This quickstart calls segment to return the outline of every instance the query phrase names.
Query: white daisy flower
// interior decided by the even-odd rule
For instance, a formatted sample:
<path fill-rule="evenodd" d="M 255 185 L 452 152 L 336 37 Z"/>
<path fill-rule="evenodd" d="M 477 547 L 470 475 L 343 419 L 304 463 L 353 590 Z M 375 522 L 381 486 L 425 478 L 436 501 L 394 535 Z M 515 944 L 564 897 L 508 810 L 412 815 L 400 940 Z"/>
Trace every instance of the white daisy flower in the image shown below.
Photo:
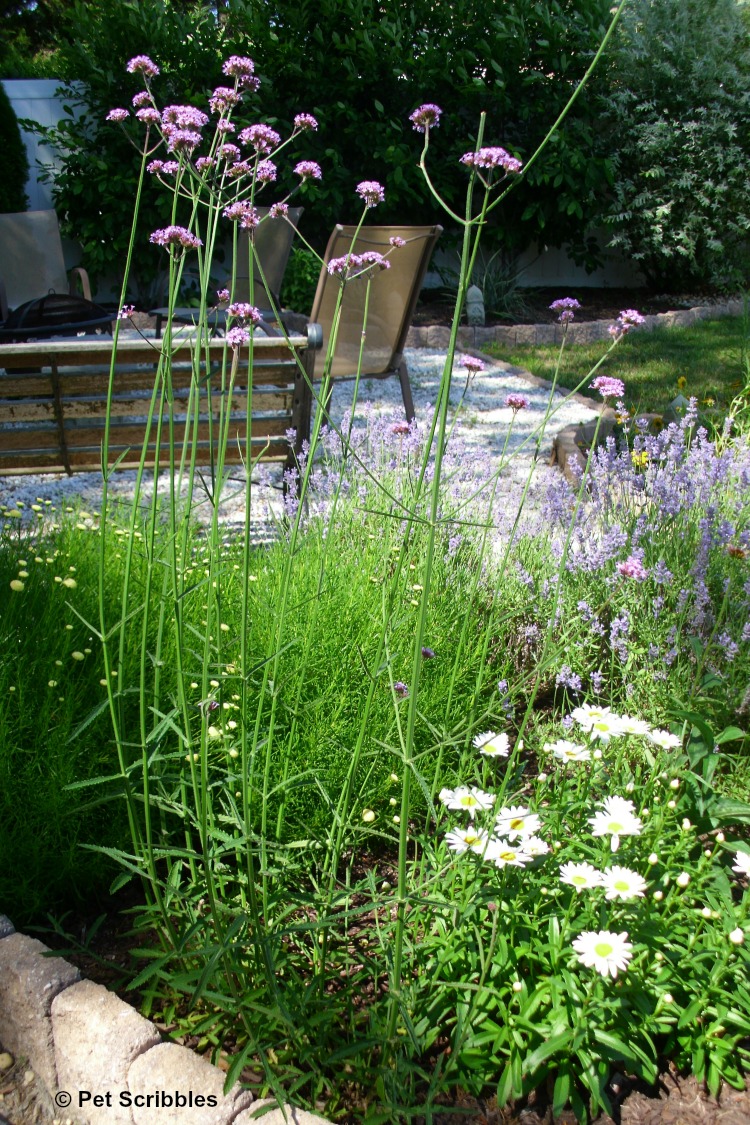
<path fill-rule="evenodd" d="M 544 750 L 553 754 L 554 757 L 560 760 L 570 762 L 582 762 L 591 760 L 591 752 L 585 745 L 568 740 L 560 739 L 553 743 L 544 743 Z"/>
<path fill-rule="evenodd" d="M 596 837 L 611 835 L 611 849 L 614 853 L 619 848 L 620 837 L 624 835 L 639 835 L 642 830 L 642 821 L 634 814 L 634 806 L 632 802 L 617 796 L 606 798 L 603 808 L 588 820 L 592 830 L 592 834 Z"/>
<path fill-rule="evenodd" d="M 632 956 L 632 944 L 627 941 L 628 932 L 615 933 L 605 930 L 596 932 L 592 931 L 583 932 L 573 941 L 572 946 L 577 953 L 579 962 L 590 968 L 594 968 L 603 976 L 611 975 L 615 979 L 619 971 L 626 971 Z"/>
<path fill-rule="evenodd" d="M 579 895 L 584 889 L 590 889 L 600 886 L 602 882 L 601 873 L 588 862 L 570 862 L 560 866 L 560 880 L 564 883 L 574 886 Z"/>
<path fill-rule="evenodd" d="M 589 733 L 592 739 L 598 738 L 605 744 L 609 742 L 611 738 L 621 736 L 623 732 L 620 725 L 620 717 L 616 715 L 613 714 L 599 718 L 594 721 L 589 729 Z"/>
<path fill-rule="evenodd" d="M 508 734 L 489 731 L 474 736 L 473 745 L 484 755 L 494 757 L 507 757 L 510 749 Z"/>
<path fill-rule="evenodd" d="M 613 713 L 609 707 L 595 706 L 588 704 L 583 704 L 572 711 L 571 716 L 580 727 L 585 731 L 590 731 L 593 727 L 595 723 L 603 721 L 612 722 L 618 722 L 620 717 Z"/>
<path fill-rule="evenodd" d="M 487 793 L 476 787 L 459 787 L 454 790 L 446 789 L 440 790 L 439 799 L 450 809 L 467 810 L 472 820 L 477 810 L 486 810 L 492 807 L 496 799 L 494 794 Z"/>
<path fill-rule="evenodd" d="M 624 867 L 615 865 L 602 872 L 601 883 L 606 890 L 606 899 L 611 900 L 619 899 L 626 900 L 636 897 L 642 897 L 647 887 L 646 881 L 636 872 Z"/>
<path fill-rule="evenodd" d="M 541 820 L 538 814 L 534 814 L 527 808 L 520 806 L 502 807 L 496 817 L 495 830 L 497 835 L 512 840 L 518 837 L 525 837 L 533 835 L 541 828 Z"/>
<path fill-rule="evenodd" d="M 626 715 L 622 715 L 619 720 L 620 729 L 623 734 L 638 736 L 648 736 L 651 731 L 650 725 L 644 720 Z"/>
<path fill-rule="evenodd" d="M 508 866 L 522 867 L 532 862 L 534 857 L 523 848 L 514 846 L 505 840 L 492 838 L 484 854 L 485 859 L 500 868 Z"/>
<path fill-rule="evenodd" d="M 648 737 L 651 742 L 663 749 L 672 749 L 679 748 L 682 744 L 682 739 L 678 736 L 666 730 L 657 729 L 649 732 Z"/>
<path fill-rule="evenodd" d="M 470 826 L 465 829 L 454 829 L 446 834 L 445 840 L 450 849 L 458 853 L 469 851 L 483 853 L 489 839 L 489 834 L 484 830 Z"/>
<path fill-rule="evenodd" d="M 531 835 L 523 838 L 523 850 L 532 857 L 536 857 L 548 854 L 550 852 L 550 848 L 546 841 L 540 837 L 535 835 Z"/>
<path fill-rule="evenodd" d="M 732 871 L 750 878 L 750 854 L 738 851 L 735 854 L 735 863 L 733 866 Z"/>

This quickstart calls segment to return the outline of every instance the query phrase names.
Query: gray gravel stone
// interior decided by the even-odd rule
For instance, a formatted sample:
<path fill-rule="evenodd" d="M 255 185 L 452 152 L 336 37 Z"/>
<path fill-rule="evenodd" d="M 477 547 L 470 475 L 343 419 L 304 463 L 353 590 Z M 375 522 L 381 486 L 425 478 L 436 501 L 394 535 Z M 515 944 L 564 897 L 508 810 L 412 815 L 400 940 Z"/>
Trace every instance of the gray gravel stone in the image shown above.
<path fill-rule="evenodd" d="M 9 918 L 5 914 L 0 914 L 0 939 L 4 938 L 16 932 L 15 928 Z"/>

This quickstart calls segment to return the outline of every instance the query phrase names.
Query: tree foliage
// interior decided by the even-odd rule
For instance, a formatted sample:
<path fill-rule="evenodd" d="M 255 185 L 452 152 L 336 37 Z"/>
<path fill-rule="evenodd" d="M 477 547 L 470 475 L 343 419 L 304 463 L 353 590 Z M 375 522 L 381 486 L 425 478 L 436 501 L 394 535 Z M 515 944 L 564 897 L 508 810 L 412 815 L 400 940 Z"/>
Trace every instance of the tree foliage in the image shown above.
<path fill-rule="evenodd" d="M 699 284 L 735 284 L 746 277 L 745 246 L 750 228 L 750 59 L 747 25 L 735 0 L 634 0 L 623 19 L 609 79 L 609 92 L 603 102 L 616 173 L 611 201 L 606 218 L 614 232 L 613 242 L 634 259 L 651 283 L 670 289 Z"/>
<path fill-rule="evenodd" d="M 70 114 L 50 136 L 62 153 L 63 168 L 54 177 L 55 200 L 67 233 L 82 242 L 88 267 L 100 275 L 122 262 L 128 234 L 128 203 L 134 193 L 139 158 L 119 131 L 103 121 L 112 106 L 128 106 L 137 86 L 124 69 L 129 57 L 147 53 L 163 70 L 155 88 L 158 98 L 206 106 L 208 91 L 221 81 L 221 61 L 231 53 L 252 55 L 262 82 L 253 111 L 286 135 L 297 112 L 308 111 L 319 117 L 320 131 L 306 138 L 301 156 L 319 161 L 324 179 L 307 193 L 304 233 L 322 249 L 334 224 L 354 219 L 358 206 L 353 187 L 363 178 L 377 179 L 386 186 L 386 205 L 378 210 L 378 222 L 436 222 L 439 213 L 415 168 L 421 145 L 407 118 L 424 100 L 436 101 L 445 110 L 440 129 L 435 132 L 432 165 L 435 184 L 453 206 L 462 199 L 467 175 L 457 159 L 474 146 L 480 111 L 489 112 L 485 144 L 501 144 L 523 160 L 534 150 L 582 77 L 606 29 L 610 0 L 509 0 L 499 8 L 489 0 L 418 0 L 407 6 L 397 0 L 302 0 L 294 5 L 255 0 L 228 0 L 219 8 L 170 0 L 75 2 L 59 57 L 68 86 Z M 496 242 L 513 251 L 537 239 L 553 244 L 572 241 L 585 253 L 583 234 L 589 212 L 610 181 L 611 169 L 593 120 L 594 86 L 583 91 L 573 114 L 529 175 L 492 219 Z M 154 282 L 157 258 L 141 236 L 136 255 L 137 288 L 143 300 Z M 149 183 L 144 208 L 151 229 L 165 216 L 165 197 Z"/>

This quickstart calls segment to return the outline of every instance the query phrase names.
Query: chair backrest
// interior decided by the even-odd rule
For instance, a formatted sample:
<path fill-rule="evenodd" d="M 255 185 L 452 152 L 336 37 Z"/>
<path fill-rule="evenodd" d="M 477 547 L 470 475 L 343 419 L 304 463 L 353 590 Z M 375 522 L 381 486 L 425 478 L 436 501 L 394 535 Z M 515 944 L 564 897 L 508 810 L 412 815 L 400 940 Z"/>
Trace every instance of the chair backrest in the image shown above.
<path fill-rule="evenodd" d="M 8 306 L 12 309 L 30 300 L 42 297 L 51 292 L 65 294 L 69 292 L 69 284 L 65 266 L 57 215 L 53 210 L 0 214 L 0 278 L 4 282 Z"/>
<path fill-rule="evenodd" d="M 258 211 L 263 218 L 255 233 L 255 247 L 266 282 L 265 287 L 255 266 L 253 284 L 253 303 L 258 307 L 270 309 L 272 296 L 274 306 L 279 307 L 279 296 L 294 237 L 303 209 L 302 207 L 288 207 L 288 218 L 267 218 L 269 207 L 257 207 Z M 235 299 L 241 301 L 250 301 L 249 239 L 241 229 L 238 233 Z"/>
<path fill-rule="evenodd" d="M 443 229 L 440 225 L 419 227 L 395 226 L 367 226 L 361 228 L 355 241 L 356 226 L 337 225 L 329 240 L 310 317 L 312 321 L 322 325 L 324 336 L 324 349 L 316 354 L 315 373 L 318 377 L 323 373 L 325 355 L 340 283 L 328 273 L 326 266 L 330 260 L 345 256 L 348 252 L 361 253 L 369 250 L 384 253 L 390 250 L 390 239 L 395 236 L 404 239 L 406 245 L 393 249 L 389 256 L 390 268 L 376 273 L 371 284 L 367 316 L 366 337 L 362 375 L 384 375 L 397 370 L 420 290 L 435 244 Z M 346 284 L 335 352 L 331 372 L 333 376 L 354 375 L 357 369 L 362 337 L 366 283 L 356 279 Z"/>

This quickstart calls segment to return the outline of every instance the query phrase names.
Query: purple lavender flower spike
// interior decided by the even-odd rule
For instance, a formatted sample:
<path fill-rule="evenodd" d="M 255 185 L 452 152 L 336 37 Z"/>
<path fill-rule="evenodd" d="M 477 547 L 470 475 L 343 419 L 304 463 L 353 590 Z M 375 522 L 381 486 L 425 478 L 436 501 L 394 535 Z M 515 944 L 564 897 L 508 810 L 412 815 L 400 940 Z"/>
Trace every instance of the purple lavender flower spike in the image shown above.
<path fill-rule="evenodd" d="M 160 72 L 159 68 L 154 64 L 150 58 L 144 55 L 132 57 L 127 64 L 126 69 L 128 73 L 140 73 L 146 79 L 158 76 Z"/>
<path fill-rule="evenodd" d="M 430 648 L 424 645 L 421 649 L 421 654 L 424 659 L 433 659 L 436 655 L 434 651 Z"/>
<path fill-rule="evenodd" d="M 433 103 L 425 103 L 416 109 L 409 117 L 414 129 L 418 132 L 424 133 L 427 129 L 438 125 L 442 112 L 441 108 Z"/>
<path fill-rule="evenodd" d="M 385 192 L 383 187 L 378 181 L 361 181 L 356 188 L 356 192 L 362 199 L 368 208 L 372 208 L 385 201 Z"/>

